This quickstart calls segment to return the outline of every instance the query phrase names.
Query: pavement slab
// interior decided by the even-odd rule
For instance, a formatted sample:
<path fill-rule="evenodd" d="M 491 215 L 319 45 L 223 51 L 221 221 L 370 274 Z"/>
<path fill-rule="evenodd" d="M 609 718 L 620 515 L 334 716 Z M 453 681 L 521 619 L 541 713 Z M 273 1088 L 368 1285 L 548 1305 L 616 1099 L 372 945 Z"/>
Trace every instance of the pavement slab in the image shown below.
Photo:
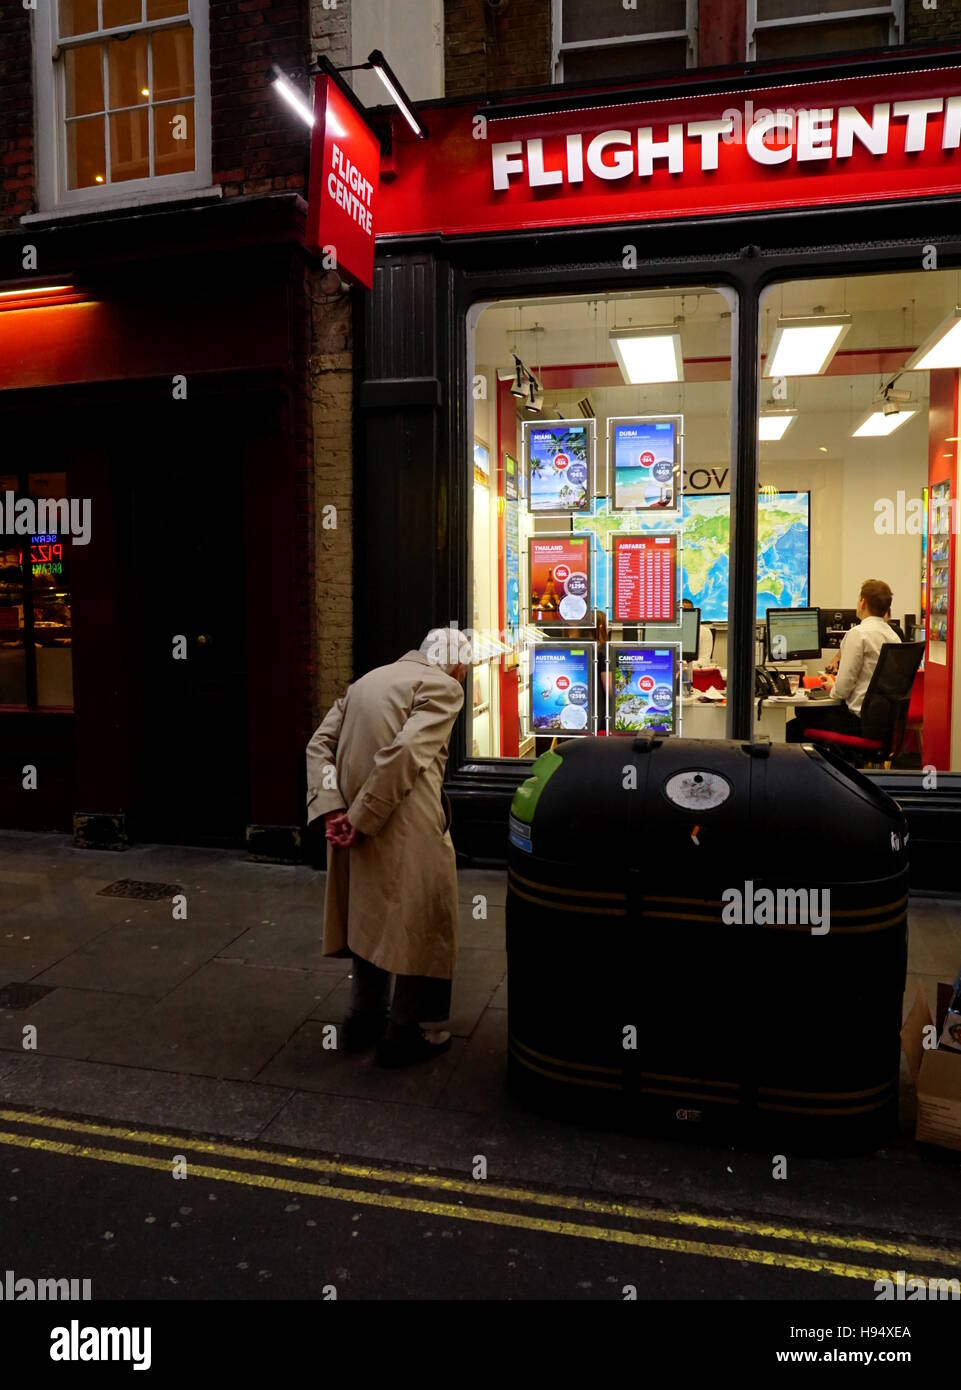
<path fill-rule="evenodd" d="M 149 910 L 137 902 L 128 908 L 128 919 L 87 943 L 35 978 L 39 983 L 108 990 L 159 999 L 207 963 L 239 935 L 237 927 L 228 921 L 172 921 L 168 903 L 149 904 Z"/>
<path fill-rule="evenodd" d="M 45 1056 L 0 1054 L 0 1102 L 8 1106 L 24 1106 L 73 1116 L 92 1117 L 134 1125 L 165 1127 L 198 1135 L 255 1140 L 282 1107 L 289 1094 L 270 1087 L 77 1060 Z"/>
<path fill-rule="evenodd" d="M 257 1076 L 259 1081 L 292 1089 L 384 1101 L 395 1101 L 419 1107 L 433 1107 L 455 1064 L 462 1041 L 455 1039 L 449 1052 L 425 1064 L 401 1069 L 383 1069 L 375 1063 L 372 1049 L 362 1054 L 349 1054 L 331 1044 L 336 1040 L 339 1044 L 339 1030 L 329 1031 L 331 1024 L 336 1028 L 338 1020 L 331 1018 L 325 1022 L 311 1019 L 298 1030 L 286 1045 Z"/>
<path fill-rule="evenodd" d="M 310 1012 L 336 984 L 336 977 L 313 972 L 269 969 L 219 961 L 206 965 L 151 1008 L 142 1009 L 136 1024 L 119 1032 L 92 1053 L 91 1060 L 242 1080 L 254 1077 L 287 1041 Z"/>

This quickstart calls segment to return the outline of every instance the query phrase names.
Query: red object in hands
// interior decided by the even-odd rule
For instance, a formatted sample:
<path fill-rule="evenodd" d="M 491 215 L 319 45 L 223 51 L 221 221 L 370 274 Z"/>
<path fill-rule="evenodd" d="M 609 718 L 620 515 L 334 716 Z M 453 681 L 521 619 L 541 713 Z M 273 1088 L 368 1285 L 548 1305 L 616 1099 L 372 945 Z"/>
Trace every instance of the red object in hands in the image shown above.
<path fill-rule="evenodd" d="M 709 667 L 699 668 L 695 667 L 692 671 L 692 683 L 695 690 L 705 691 L 711 688 L 716 688 L 722 690 L 726 689 L 726 683 L 722 677 L 720 667 Z"/>

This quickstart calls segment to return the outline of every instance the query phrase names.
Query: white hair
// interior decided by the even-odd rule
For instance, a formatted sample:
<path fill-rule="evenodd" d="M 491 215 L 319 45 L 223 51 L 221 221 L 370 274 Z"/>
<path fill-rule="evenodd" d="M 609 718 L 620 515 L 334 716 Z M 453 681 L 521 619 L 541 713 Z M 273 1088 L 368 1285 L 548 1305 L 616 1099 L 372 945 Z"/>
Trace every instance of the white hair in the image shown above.
<path fill-rule="evenodd" d="M 445 628 L 433 628 L 421 642 L 420 651 L 430 663 L 441 667 L 447 674 L 451 674 L 458 666 L 469 667 L 472 663 L 472 654 L 471 643 L 463 631 L 452 625 Z"/>

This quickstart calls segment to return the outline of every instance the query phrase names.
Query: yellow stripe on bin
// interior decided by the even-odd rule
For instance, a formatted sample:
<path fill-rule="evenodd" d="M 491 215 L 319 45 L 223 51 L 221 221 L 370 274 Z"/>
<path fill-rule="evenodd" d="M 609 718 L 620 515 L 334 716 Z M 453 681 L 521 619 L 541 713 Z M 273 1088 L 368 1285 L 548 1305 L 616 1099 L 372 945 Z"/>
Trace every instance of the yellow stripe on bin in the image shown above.
<path fill-rule="evenodd" d="M 593 906 L 586 906 L 543 898 L 540 898 L 511 885 L 511 890 L 515 896 L 539 906 L 557 912 L 593 915 L 612 915 L 622 917 L 627 915 L 626 907 L 620 908 Z"/>
<path fill-rule="evenodd" d="M 511 868 L 508 872 L 508 878 L 510 882 L 518 882 L 531 889 L 549 893 L 556 893 L 579 897 L 611 900 L 626 903 L 627 897 L 626 893 L 604 890 L 597 890 L 577 889 L 572 887 L 547 885 L 539 881 L 535 881 L 524 876 L 515 869 Z"/>

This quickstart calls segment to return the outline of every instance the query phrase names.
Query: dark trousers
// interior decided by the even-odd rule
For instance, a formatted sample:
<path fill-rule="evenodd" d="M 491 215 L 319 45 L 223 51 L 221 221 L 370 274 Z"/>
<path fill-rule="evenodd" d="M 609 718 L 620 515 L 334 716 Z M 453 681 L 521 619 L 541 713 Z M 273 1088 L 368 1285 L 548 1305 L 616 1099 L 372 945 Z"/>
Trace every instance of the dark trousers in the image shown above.
<path fill-rule="evenodd" d="M 353 954 L 351 1013 L 387 1013 L 389 1000 L 389 1016 L 392 1027 L 402 1027 L 423 1023 L 437 1023 L 446 1021 L 450 1016 L 452 980 L 431 977 L 394 975 Z M 392 978 L 394 983 L 392 999 L 390 993 Z"/>
<path fill-rule="evenodd" d="M 808 737 L 808 730 L 823 729 L 858 736 L 862 734 L 861 718 L 852 712 L 844 705 L 818 708 L 816 704 L 810 707 L 802 706 L 796 707 L 795 717 L 786 724 L 786 741 L 791 744 L 805 741 Z"/>

